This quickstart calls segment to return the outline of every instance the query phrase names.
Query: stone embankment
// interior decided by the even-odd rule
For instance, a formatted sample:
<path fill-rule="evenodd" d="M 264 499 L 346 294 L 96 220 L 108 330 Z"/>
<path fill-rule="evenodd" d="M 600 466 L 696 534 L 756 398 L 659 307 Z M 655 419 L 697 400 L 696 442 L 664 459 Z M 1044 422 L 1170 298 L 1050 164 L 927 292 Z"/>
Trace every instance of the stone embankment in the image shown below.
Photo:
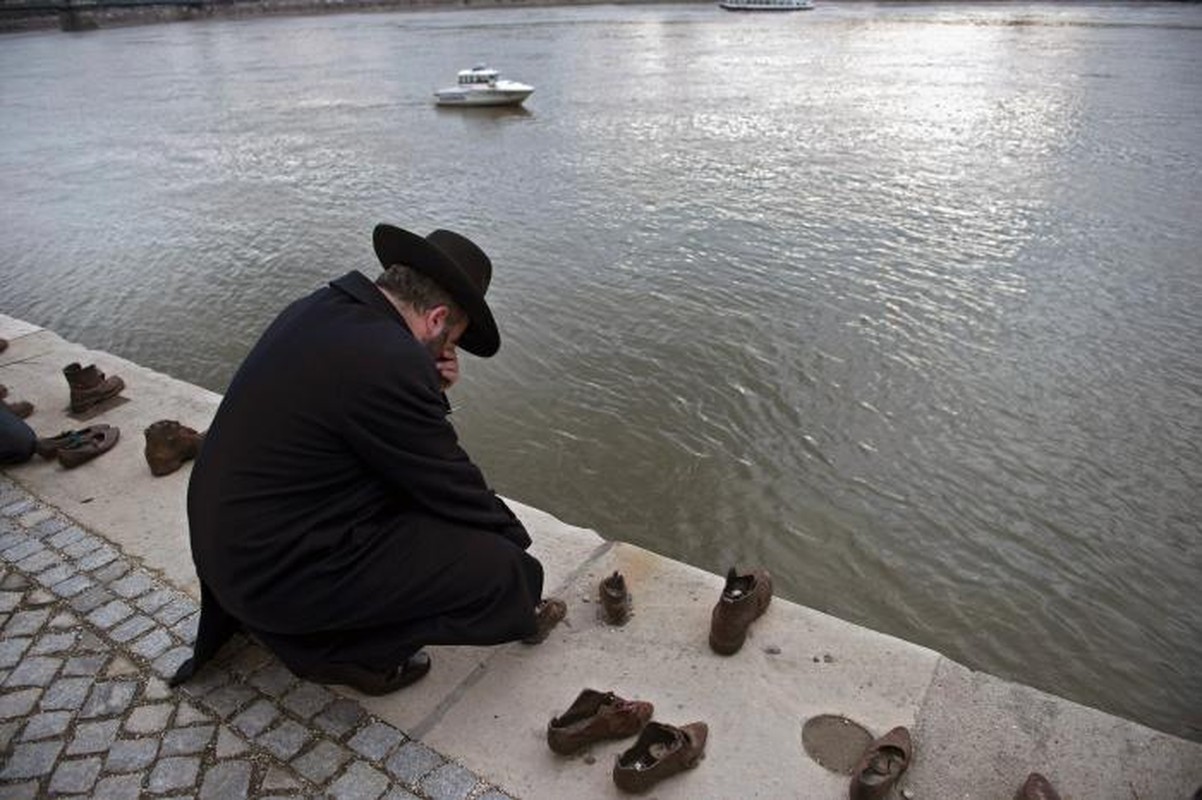
<path fill-rule="evenodd" d="M 531 551 L 545 563 L 548 588 L 568 603 L 568 617 L 542 645 L 430 649 L 434 667 L 426 679 L 391 696 L 372 697 L 298 680 L 258 645 L 242 639 L 194 680 L 174 692 L 164 685 L 195 635 L 198 589 L 190 558 L 184 504 L 189 468 L 154 478 L 143 455 L 142 432 L 155 420 L 174 419 L 199 430 L 207 427 L 221 397 L 104 352 L 88 350 L 34 326 L 0 314 L 0 337 L 12 342 L 0 356 L 0 384 L 37 407 L 28 421 L 41 436 L 98 421 L 118 426 L 123 434 L 113 450 L 73 470 L 39 458 L 0 472 L 0 797 L 13 798 L 66 794 L 101 798 L 182 796 L 488 799 L 620 798 L 611 776 L 614 759 L 632 740 L 596 743 L 574 757 L 557 756 L 547 745 L 546 726 L 586 687 L 653 702 L 655 720 L 678 725 L 704 720 L 710 728 L 705 760 L 654 788 L 659 800 L 846 799 L 849 776 L 812 760 L 801 740 L 806 722 L 832 713 L 856 721 L 875 736 L 902 725 L 914 734 L 914 762 L 900 783 L 901 796 L 918 800 L 1009 798 L 1032 770 L 1048 776 L 1066 800 L 1190 800 L 1202 784 L 1202 746 L 1024 686 L 965 668 L 938 653 L 776 598 L 735 655 L 718 656 L 706 645 L 711 613 L 723 578 L 512 503 L 536 541 Z M 68 415 L 63 367 L 75 361 L 124 378 L 125 391 L 85 421 Z M 607 625 L 597 608 L 598 583 L 616 570 L 623 574 L 633 596 L 633 615 L 624 626 Z"/>

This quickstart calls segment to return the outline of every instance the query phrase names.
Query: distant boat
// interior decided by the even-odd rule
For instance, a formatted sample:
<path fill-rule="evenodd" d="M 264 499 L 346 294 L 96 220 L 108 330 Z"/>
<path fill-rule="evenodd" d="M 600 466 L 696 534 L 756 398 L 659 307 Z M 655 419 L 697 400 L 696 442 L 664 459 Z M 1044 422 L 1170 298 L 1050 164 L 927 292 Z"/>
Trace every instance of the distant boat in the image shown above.
<path fill-rule="evenodd" d="M 720 0 L 719 6 L 724 9 L 732 11 L 788 11 L 809 10 L 814 8 L 813 0 Z"/>
<path fill-rule="evenodd" d="M 456 86 L 435 91 L 436 104 L 443 106 L 496 106 L 519 105 L 534 91 L 534 87 L 523 83 L 501 79 L 497 70 L 479 64 L 469 69 L 459 71 Z"/>

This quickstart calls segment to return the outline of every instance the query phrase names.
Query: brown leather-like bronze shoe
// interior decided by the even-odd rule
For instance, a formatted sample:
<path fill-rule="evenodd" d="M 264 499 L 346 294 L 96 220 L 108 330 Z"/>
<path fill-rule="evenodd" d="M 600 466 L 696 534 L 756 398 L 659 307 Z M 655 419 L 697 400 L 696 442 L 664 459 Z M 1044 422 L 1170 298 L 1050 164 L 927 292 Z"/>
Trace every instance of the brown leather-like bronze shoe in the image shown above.
<path fill-rule="evenodd" d="M 59 462 L 65 469 L 71 469 L 91 460 L 113 448 L 119 439 L 120 431 L 118 427 L 107 425 L 95 425 L 78 432 L 76 436 L 59 446 L 56 453 Z"/>
<path fill-rule="evenodd" d="M 849 800 L 883 800 L 911 763 L 913 748 L 908 728 L 898 726 L 873 742 L 867 749 L 853 771 L 849 789 Z"/>
<path fill-rule="evenodd" d="M 623 738 L 637 734 L 650 720 L 654 710 L 652 703 L 641 701 L 628 701 L 611 692 L 601 692 L 591 689 L 584 689 L 565 713 L 552 719 L 547 726 L 547 743 L 554 752 L 564 755 L 569 755 L 588 745 L 602 740 Z"/>
<path fill-rule="evenodd" d="M 1015 796 L 1015 800 L 1060 800 L 1060 796 L 1045 776 L 1039 773 L 1031 772 Z"/>
<path fill-rule="evenodd" d="M 538 644 L 545 640 L 553 628 L 566 617 L 566 604 L 562 600 L 555 598 L 546 598 L 539 602 L 535 610 L 537 628 L 535 633 L 521 641 L 526 644 Z"/>
<path fill-rule="evenodd" d="M 771 601 L 773 591 L 771 574 L 766 570 L 758 570 L 748 574 L 739 575 L 732 566 L 728 573 L 722 595 L 713 609 L 709 642 L 712 650 L 723 655 L 733 654 L 743 646 L 749 626 L 764 613 Z"/>
<path fill-rule="evenodd" d="M 123 380 L 116 376 L 107 377 L 93 365 L 83 367 L 73 362 L 65 367 L 63 371 L 70 388 L 70 409 L 72 413 L 81 413 L 94 406 L 119 394 L 125 387 Z"/>
<path fill-rule="evenodd" d="M 678 727 L 651 720 L 643 729 L 634 745 L 620 755 L 615 762 L 612 773 L 614 782 L 623 791 L 637 793 L 646 791 L 659 782 L 684 770 L 694 768 L 703 757 L 708 735 L 708 726 L 703 722 L 696 722 Z"/>
<path fill-rule="evenodd" d="M 144 432 L 146 441 L 144 453 L 151 472 L 155 476 L 164 476 L 178 470 L 184 462 L 195 458 L 199 453 L 205 435 L 174 420 L 160 420 L 147 427 Z"/>
<path fill-rule="evenodd" d="M 604 616 L 607 623 L 613 625 L 624 625 L 628 620 L 631 603 L 625 580 L 620 572 L 615 571 L 612 575 L 602 580 L 599 586 L 599 597 Z"/>
<path fill-rule="evenodd" d="M 0 401 L 12 413 L 16 416 L 23 419 L 29 417 L 34 411 L 34 406 L 27 401 L 16 401 L 14 402 Z"/>

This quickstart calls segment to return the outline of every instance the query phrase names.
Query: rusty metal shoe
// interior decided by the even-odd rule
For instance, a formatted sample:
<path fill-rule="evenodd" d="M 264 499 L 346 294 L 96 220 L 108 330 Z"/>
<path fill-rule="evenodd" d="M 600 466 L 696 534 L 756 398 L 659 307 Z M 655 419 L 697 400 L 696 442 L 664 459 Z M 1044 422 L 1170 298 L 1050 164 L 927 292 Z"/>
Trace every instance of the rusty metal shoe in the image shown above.
<path fill-rule="evenodd" d="M 164 476 L 178 470 L 184 462 L 195 458 L 198 454 L 205 435 L 174 420 L 160 420 L 147 427 L 144 432 L 146 441 L 144 454 L 153 476 Z"/>
<path fill-rule="evenodd" d="M 908 728 L 898 726 L 873 742 L 866 750 L 853 771 L 849 789 L 849 800 L 883 800 L 911 763 L 913 748 Z"/>
<path fill-rule="evenodd" d="M 22 419 L 29 417 L 34 411 L 34 406 L 27 401 L 21 401 L 9 402 L 0 400 L 0 401 L 9 412 Z"/>
<path fill-rule="evenodd" d="M 115 426 L 101 424 L 90 427 L 77 432 L 77 436 L 59 446 L 56 453 L 59 462 L 65 469 L 72 469 L 95 458 L 113 448 L 119 439 L 120 430 Z"/>
<path fill-rule="evenodd" d="M 103 426 L 91 426 L 81 429 L 64 431 L 55 436 L 38 438 L 35 444 L 35 451 L 44 459 L 50 460 L 56 458 L 59 449 L 80 444 L 97 428 Z"/>
<path fill-rule="evenodd" d="M 703 722 L 696 722 L 678 727 L 651 720 L 644 728 L 635 744 L 617 757 L 612 772 L 614 783 L 624 791 L 634 793 L 645 792 L 659 782 L 687 769 L 694 768 L 703 757 L 708 735 L 708 726 Z"/>
<path fill-rule="evenodd" d="M 1041 773 L 1031 772 L 1016 794 L 1014 800 L 1060 800 L 1060 796 L 1048 780 Z"/>
<path fill-rule="evenodd" d="M 566 617 L 566 604 L 562 600 L 555 598 L 544 598 L 536 607 L 535 612 L 537 628 L 535 633 L 521 640 L 526 644 L 538 644 L 544 641 L 554 627 Z"/>
<path fill-rule="evenodd" d="M 709 641 L 711 649 L 722 655 L 730 655 L 742 648 L 749 626 L 764 613 L 771 601 L 773 591 L 771 574 L 766 570 L 759 570 L 740 576 L 732 566 L 727 574 L 726 581 L 721 597 L 713 609 Z"/>
<path fill-rule="evenodd" d="M 563 715 L 552 718 L 547 727 L 547 740 L 551 750 L 562 755 L 569 755 L 588 745 L 598 741 L 621 738 L 636 735 L 650 720 L 654 710 L 652 703 L 642 701 L 628 701 L 611 692 L 602 692 L 591 689 L 584 689 Z"/>
<path fill-rule="evenodd" d="M 124 380 L 117 376 L 108 377 L 93 365 L 84 368 L 74 362 L 65 367 L 63 371 L 70 388 L 70 409 L 72 413 L 81 413 L 96 405 L 117 395 L 125 388 Z"/>
<path fill-rule="evenodd" d="M 602 580 L 599 586 L 599 596 L 600 602 L 606 622 L 611 625 L 623 625 L 628 621 L 631 604 L 631 597 L 627 590 L 625 579 L 620 572 L 615 571 L 612 575 Z"/>

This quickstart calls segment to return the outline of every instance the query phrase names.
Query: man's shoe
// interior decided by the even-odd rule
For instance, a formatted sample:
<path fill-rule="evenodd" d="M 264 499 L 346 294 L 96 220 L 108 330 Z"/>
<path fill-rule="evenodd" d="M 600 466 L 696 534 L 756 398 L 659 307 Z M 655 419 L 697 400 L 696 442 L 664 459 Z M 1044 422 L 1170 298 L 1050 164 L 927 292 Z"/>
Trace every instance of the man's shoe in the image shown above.
<path fill-rule="evenodd" d="M 566 617 L 566 604 L 562 600 L 555 598 L 546 598 L 539 602 L 535 610 L 537 628 L 535 633 L 521 641 L 526 644 L 538 644 L 545 640 L 553 628 Z"/>
<path fill-rule="evenodd" d="M 602 580 L 599 586 L 599 598 L 607 624 L 614 625 L 624 625 L 627 621 L 629 616 L 631 601 L 624 578 L 620 572 L 615 571 L 612 575 Z"/>
<path fill-rule="evenodd" d="M 60 464 L 67 469 L 72 469 L 112 449 L 119 439 L 120 431 L 118 427 L 107 425 L 95 425 L 76 433 L 80 434 L 57 448 L 57 457 Z"/>
<path fill-rule="evenodd" d="M 1060 797 L 1046 777 L 1039 773 L 1033 771 L 1015 795 L 1015 800 L 1060 800 Z"/>
<path fill-rule="evenodd" d="M 125 387 L 123 380 L 116 376 L 107 377 L 93 365 L 82 367 L 77 363 L 70 363 L 63 371 L 70 388 L 70 409 L 72 413 L 81 413 L 94 406 L 119 394 Z"/>
<path fill-rule="evenodd" d="M 750 624 L 763 614 L 771 601 L 773 592 L 771 574 L 766 570 L 760 570 L 740 576 L 732 566 L 728 573 L 722 595 L 713 609 L 709 642 L 712 650 L 723 655 L 731 655 L 742 647 Z"/>
<path fill-rule="evenodd" d="M 627 792 L 637 793 L 646 791 L 659 782 L 686 769 L 695 767 L 704 754 L 708 733 L 708 726 L 702 721 L 678 727 L 651 720 L 643 729 L 634 745 L 617 757 L 613 769 L 613 780 L 618 787 Z"/>
<path fill-rule="evenodd" d="M 347 662 L 324 664 L 303 677 L 316 683 L 345 685 L 353 688 L 366 695 L 378 696 L 396 691 L 418 681 L 431 670 L 431 657 L 423 650 L 419 650 L 404 661 L 400 666 L 388 671 L 375 670 L 362 665 Z"/>
<path fill-rule="evenodd" d="M 551 720 L 547 729 L 547 742 L 553 751 L 562 755 L 569 755 L 588 745 L 601 740 L 623 738 L 635 735 L 649 722 L 654 711 L 652 703 L 641 701 L 628 701 L 611 692 L 604 693 L 590 689 L 584 689 L 564 714 Z"/>
<path fill-rule="evenodd" d="M 151 472 L 155 476 L 164 476 L 178 470 L 185 461 L 194 459 L 198 454 L 205 435 L 174 420 L 161 420 L 153 423 L 145 429 L 145 456 Z"/>
<path fill-rule="evenodd" d="M 912 757 L 912 743 L 908 729 L 900 726 L 894 728 L 871 744 L 865 752 L 853 771 L 849 791 L 849 800 L 883 800 L 910 764 Z"/>
<path fill-rule="evenodd" d="M 18 417 L 23 419 L 28 417 L 34 412 L 34 406 L 27 401 L 18 401 L 14 402 L 0 401 L 11 413 Z"/>

